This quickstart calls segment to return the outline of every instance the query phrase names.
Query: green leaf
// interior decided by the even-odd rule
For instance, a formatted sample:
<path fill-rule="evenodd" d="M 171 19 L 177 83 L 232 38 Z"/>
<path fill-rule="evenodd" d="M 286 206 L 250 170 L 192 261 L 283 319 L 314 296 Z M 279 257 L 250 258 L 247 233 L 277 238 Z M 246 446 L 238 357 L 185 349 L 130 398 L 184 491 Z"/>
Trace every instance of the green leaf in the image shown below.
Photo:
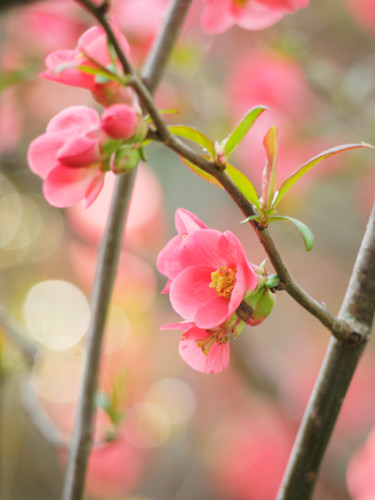
<path fill-rule="evenodd" d="M 285 180 L 281 186 L 275 201 L 273 205 L 275 207 L 295 183 L 313 167 L 319 162 L 336 154 L 354 149 L 365 148 L 375 149 L 372 145 L 364 143 L 359 143 L 355 144 L 347 144 L 335 147 L 327 150 L 323 152 L 316 156 L 300 167 L 290 176 Z"/>
<path fill-rule="evenodd" d="M 272 126 L 267 133 L 263 142 L 266 152 L 266 164 L 263 171 L 262 186 L 262 203 L 264 210 L 266 216 L 272 207 L 272 206 L 276 191 L 277 179 L 276 167 L 277 161 L 277 140 L 278 132 L 276 127 Z"/>
<path fill-rule="evenodd" d="M 213 158 L 215 155 L 215 149 L 213 141 L 204 134 L 198 130 L 194 128 L 187 126 L 177 125 L 168 127 L 171 133 L 185 138 L 190 140 L 198 144 L 204 149 L 208 151 Z"/>
<path fill-rule="evenodd" d="M 225 171 L 232 180 L 236 185 L 244 196 L 260 211 L 260 207 L 257 193 L 253 185 L 249 179 L 240 171 L 231 164 L 227 163 Z"/>
<path fill-rule="evenodd" d="M 268 108 L 264 106 L 258 106 L 251 109 L 244 117 L 228 137 L 223 141 L 225 144 L 225 153 L 227 158 L 238 146 L 242 141 L 258 117 L 266 110 L 268 110 Z"/>
<path fill-rule="evenodd" d="M 308 251 L 312 249 L 314 244 L 314 237 L 312 232 L 308 226 L 301 221 L 297 219 L 288 216 L 284 216 L 274 215 L 269 221 L 278 220 L 285 220 L 293 223 L 301 235 L 303 239 L 305 246 L 306 250 Z"/>
<path fill-rule="evenodd" d="M 181 161 L 191 170 L 196 174 L 205 180 L 221 188 L 222 188 L 222 185 L 211 175 L 207 173 L 188 160 L 181 156 L 180 157 Z"/>
<path fill-rule="evenodd" d="M 259 220 L 260 215 L 252 215 L 241 221 L 239 222 L 242 224 L 243 224 L 250 221 L 255 220 Z"/>
<path fill-rule="evenodd" d="M 102 67 L 93 67 L 82 65 L 74 66 L 74 69 L 77 69 L 85 73 L 93 75 L 103 78 L 103 82 L 106 83 L 109 81 L 114 81 L 118 82 L 122 84 L 126 83 L 115 74 L 108 70 Z M 72 66 L 62 67 L 66 65 L 61 65 L 57 70 L 58 73 Z M 102 82 L 97 82 L 100 83 Z"/>

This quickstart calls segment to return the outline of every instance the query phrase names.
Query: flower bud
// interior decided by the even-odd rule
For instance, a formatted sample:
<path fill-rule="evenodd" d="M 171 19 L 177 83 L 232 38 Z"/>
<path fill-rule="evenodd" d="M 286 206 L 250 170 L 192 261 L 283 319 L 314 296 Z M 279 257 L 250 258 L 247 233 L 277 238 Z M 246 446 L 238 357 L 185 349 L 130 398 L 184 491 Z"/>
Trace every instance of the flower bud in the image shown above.
<path fill-rule="evenodd" d="M 134 108 L 126 104 L 122 104 L 118 103 L 106 108 L 102 115 L 101 122 L 101 127 L 104 132 L 112 138 L 126 140 L 132 137 L 135 133 L 139 122 L 139 118 Z"/>
<path fill-rule="evenodd" d="M 255 326 L 263 322 L 266 317 L 270 314 L 273 308 L 275 301 L 275 294 L 268 289 L 263 287 L 250 294 L 245 298 L 245 302 L 252 307 L 254 311 L 250 318 L 248 319 L 247 324 L 251 326 Z"/>

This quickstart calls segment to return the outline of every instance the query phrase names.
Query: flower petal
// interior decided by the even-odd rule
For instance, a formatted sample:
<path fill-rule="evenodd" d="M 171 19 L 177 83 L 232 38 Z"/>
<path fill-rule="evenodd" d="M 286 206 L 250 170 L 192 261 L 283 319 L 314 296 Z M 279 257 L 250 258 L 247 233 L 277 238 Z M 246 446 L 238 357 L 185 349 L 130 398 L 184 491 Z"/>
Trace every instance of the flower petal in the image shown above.
<path fill-rule="evenodd" d="M 198 229 L 207 229 L 207 227 L 199 218 L 189 211 L 182 208 L 176 209 L 175 218 L 175 225 L 176 229 L 179 234 L 189 234 Z"/>
<path fill-rule="evenodd" d="M 197 345 L 196 341 L 207 336 L 207 331 L 194 327 L 184 333 L 179 345 L 179 353 L 186 363 L 193 368 L 201 372 L 208 373 L 217 373 L 224 370 L 228 366 L 230 357 L 229 341 L 220 345 L 215 342 L 210 349 L 207 355 L 203 353 L 201 349 Z"/>
<path fill-rule="evenodd" d="M 36 174 L 45 179 L 51 170 L 56 167 L 57 162 L 56 158 L 57 152 L 64 143 L 66 139 L 63 135 L 54 133 L 43 134 L 32 141 L 28 149 L 27 158 L 30 169 Z"/>
<path fill-rule="evenodd" d="M 98 112 L 94 109 L 87 106 L 72 106 L 65 109 L 52 118 L 47 127 L 47 133 L 62 133 L 69 137 L 73 138 L 80 134 L 84 134 L 100 127 L 100 118 Z"/>
<path fill-rule="evenodd" d="M 95 177 L 97 176 L 99 172 L 97 168 L 85 168 L 75 169 L 58 165 L 48 175 L 43 185 L 43 193 L 48 203 L 49 203 L 53 206 L 62 208 L 63 207 L 71 206 L 85 198 L 86 193 Z"/>

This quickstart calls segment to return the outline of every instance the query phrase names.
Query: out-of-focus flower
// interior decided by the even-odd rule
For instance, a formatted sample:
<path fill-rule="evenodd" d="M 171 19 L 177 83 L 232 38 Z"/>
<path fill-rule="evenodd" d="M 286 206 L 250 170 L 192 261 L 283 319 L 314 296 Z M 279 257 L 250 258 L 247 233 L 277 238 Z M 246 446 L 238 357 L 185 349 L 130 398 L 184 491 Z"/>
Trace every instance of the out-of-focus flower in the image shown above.
<path fill-rule="evenodd" d="M 58 50 L 48 55 L 45 62 L 48 71 L 43 71 L 40 76 L 47 79 L 74 86 L 85 88 L 91 91 L 95 99 L 105 106 L 119 102 L 131 102 L 132 98 L 131 91 L 118 82 L 106 78 L 100 75 L 91 74 L 78 67 L 82 66 L 94 69 L 103 69 L 112 72 L 120 72 L 120 65 L 116 59 L 116 67 L 113 67 L 113 61 L 108 48 L 107 37 L 104 29 L 101 27 L 93 27 L 86 31 L 79 39 L 76 49 L 72 50 Z M 112 21 L 112 28 L 123 52 L 128 58 L 129 52 L 129 46 L 127 41 L 119 29 L 117 22 Z"/>
<path fill-rule="evenodd" d="M 153 170 L 142 162 L 137 169 L 137 173 L 129 207 L 129 212 L 126 227 L 126 237 L 123 241 L 127 248 L 136 251 L 157 251 L 165 239 L 166 229 L 166 218 L 162 188 L 159 179 Z M 102 238 L 109 212 L 115 184 L 115 176 L 108 172 L 106 180 L 100 196 L 93 205 L 86 209 L 80 203 L 68 209 L 68 216 L 76 232 L 91 245 L 98 246 Z M 144 204 L 147 199 L 147 208 Z"/>
<path fill-rule="evenodd" d="M 224 32 L 236 24 L 244 29 L 257 30 L 266 28 L 274 24 L 278 21 L 286 14 L 290 14 L 308 5 L 309 0 L 205 0 L 201 21 L 203 29 L 207 32 L 213 34 L 219 34 Z"/>
<path fill-rule="evenodd" d="M 170 286 L 170 298 L 172 306 L 184 319 L 195 323 L 197 327 L 205 329 L 219 326 L 233 315 L 247 292 L 255 289 L 258 282 L 257 276 L 253 268 L 247 259 L 243 246 L 231 231 L 222 232 L 206 228 L 193 230 L 185 236 L 181 235 L 182 241 L 175 240 L 177 244 L 172 244 L 159 261 L 163 265 L 158 269 L 172 279 Z M 171 260 L 167 259 L 169 252 Z M 197 223 L 196 219 L 193 224 Z"/>
<path fill-rule="evenodd" d="M 64 207 L 72 205 L 85 198 L 87 207 L 97 198 L 103 186 L 105 173 L 116 160 L 122 143 L 111 138 L 102 130 L 100 117 L 95 110 L 85 106 L 74 106 L 64 110 L 53 118 L 48 125 L 46 133 L 36 138 L 30 145 L 28 153 L 28 159 L 31 170 L 44 179 L 43 192 L 46 199 L 51 205 L 58 207 Z M 125 158 L 121 157 L 121 168 L 126 168 L 123 164 Z"/>
<path fill-rule="evenodd" d="M 362 29 L 369 33 L 373 35 L 375 34 L 375 0 L 347 0 L 348 7 L 354 19 Z"/>
<path fill-rule="evenodd" d="M 350 463 L 347 472 L 347 480 L 348 488 L 354 500 L 372 500 L 375 496 L 375 430 L 372 430 L 363 447 L 355 454 Z"/>
<path fill-rule="evenodd" d="M 226 497 L 237 500 L 271 500 L 275 498 L 287 461 L 293 441 L 293 434 L 290 428 L 276 412 L 260 401 L 254 401 L 251 408 L 247 408 L 249 414 L 246 419 L 227 419 L 224 425 L 213 434 L 206 459 L 212 480 L 220 492 Z"/>

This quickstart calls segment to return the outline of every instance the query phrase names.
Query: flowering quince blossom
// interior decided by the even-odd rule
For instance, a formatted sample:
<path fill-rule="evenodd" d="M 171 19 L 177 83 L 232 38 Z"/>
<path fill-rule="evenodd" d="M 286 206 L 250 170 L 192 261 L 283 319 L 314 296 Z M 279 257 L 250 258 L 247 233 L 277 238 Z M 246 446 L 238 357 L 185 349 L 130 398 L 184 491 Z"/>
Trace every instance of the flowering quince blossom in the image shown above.
<path fill-rule="evenodd" d="M 233 315 L 247 292 L 256 288 L 257 284 L 257 276 L 252 266 L 247 260 L 245 252 L 241 243 L 229 230 L 224 233 L 207 228 L 193 230 L 185 236 L 181 236 L 182 240 L 177 244 L 163 250 L 163 259 L 159 258 L 157 264 L 164 264 L 158 269 L 162 272 L 166 271 L 171 280 L 169 291 L 172 306 L 185 320 L 194 322 L 200 328 L 212 328 L 220 325 Z M 172 266 L 168 272 L 168 262 Z"/>
<path fill-rule="evenodd" d="M 307 6 L 310 0 L 204 0 L 204 8 L 201 20 L 202 28 L 208 33 L 216 35 L 224 32 L 236 24 L 244 29 L 257 30 L 266 28 L 274 24 L 280 20 L 283 15 L 292 13 L 299 9 Z"/>
<path fill-rule="evenodd" d="M 216 373 L 226 368 L 229 362 L 229 339 L 231 335 L 235 338 L 240 334 L 246 322 L 253 326 L 263 321 L 271 311 L 274 303 L 274 298 L 266 287 L 264 270 L 249 263 L 242 245 L 236 237 L 229 231 L 223 233 L 209 228 L 191 212 L 183 209 L 178 209 L 175 216 L 176 227 L 178 234 L 160 252 L 157 261 L 157 266 L 160 272 L 170 278 L 163 292 L 169 292 L 172 306 L 186 321 L 164 325 L 162 329 L 182 329 L 184 333 L 179 346 L 179 351 L 183 359 L 192 367 L 202 372 Z M 246 313 L 246 303 L 250 308 L 250 316 Z M 245 310 L 237 313 L 243 307 L 245 301 Z"/>
<path fill-rule="evenodd" d="M 73 50 L 57 50 L 48 55 L 45 61 L 47 69 L 40 74 L 40 77 L 73 86 L 84 88 L 90 90 L 97 101 L 105 106 L 119 102 L 131 102 L 132 98 L 132 94 L 130 90 L 115 81 L 109 80 L 98 75 L 90 74 L 80 69 L 79 66 L 83 66 L 93 68 L 104 68 L 118 73 L 119 67 L 114 68 L 112 60 L 108 49 L 107 38 L 106 34 L 102 26 L 98 27 L 93 27 L 84 32 L 78 40 L 77 47 Z M 114 19 L 111 24 L 114 33 L 126 57 L 129 57 L 129 45 L 126 39 L 121 32 L 117 23 Z"/>
<path fill-rule="evenodd" d="M 104 119 L 102 123 L 98 113 L 94 109 L 84 106 L 75 106 L 67 108 L 54 117 L 49 123 L 45 134 L 38 137 L 31 142 L 28 152 L 28 160 L 31 171 L 43 178 L 43 193 L 49 204 L 58 207 L 65 207 L 73 205 L 82 199 L 86 199 L 86 207 L 90 206 L 99 194 L 104 184 L 105 173 L 111 169 L 117 171 L 121 169 L 115 164 L 119 155 L 120 167 L 126 169 L 126 160 L 130 159 L 120 154 L 123 143 L 136 133 L 138 126 L 138 119 L 135 111 L 126 104 L 120 104 L 113 109 L 109 107 L 104 114 Z M 119 124 L 116 118 L 116 112 L 122 119 L 125 115 L 129 120 L 129 124 Z"/>

